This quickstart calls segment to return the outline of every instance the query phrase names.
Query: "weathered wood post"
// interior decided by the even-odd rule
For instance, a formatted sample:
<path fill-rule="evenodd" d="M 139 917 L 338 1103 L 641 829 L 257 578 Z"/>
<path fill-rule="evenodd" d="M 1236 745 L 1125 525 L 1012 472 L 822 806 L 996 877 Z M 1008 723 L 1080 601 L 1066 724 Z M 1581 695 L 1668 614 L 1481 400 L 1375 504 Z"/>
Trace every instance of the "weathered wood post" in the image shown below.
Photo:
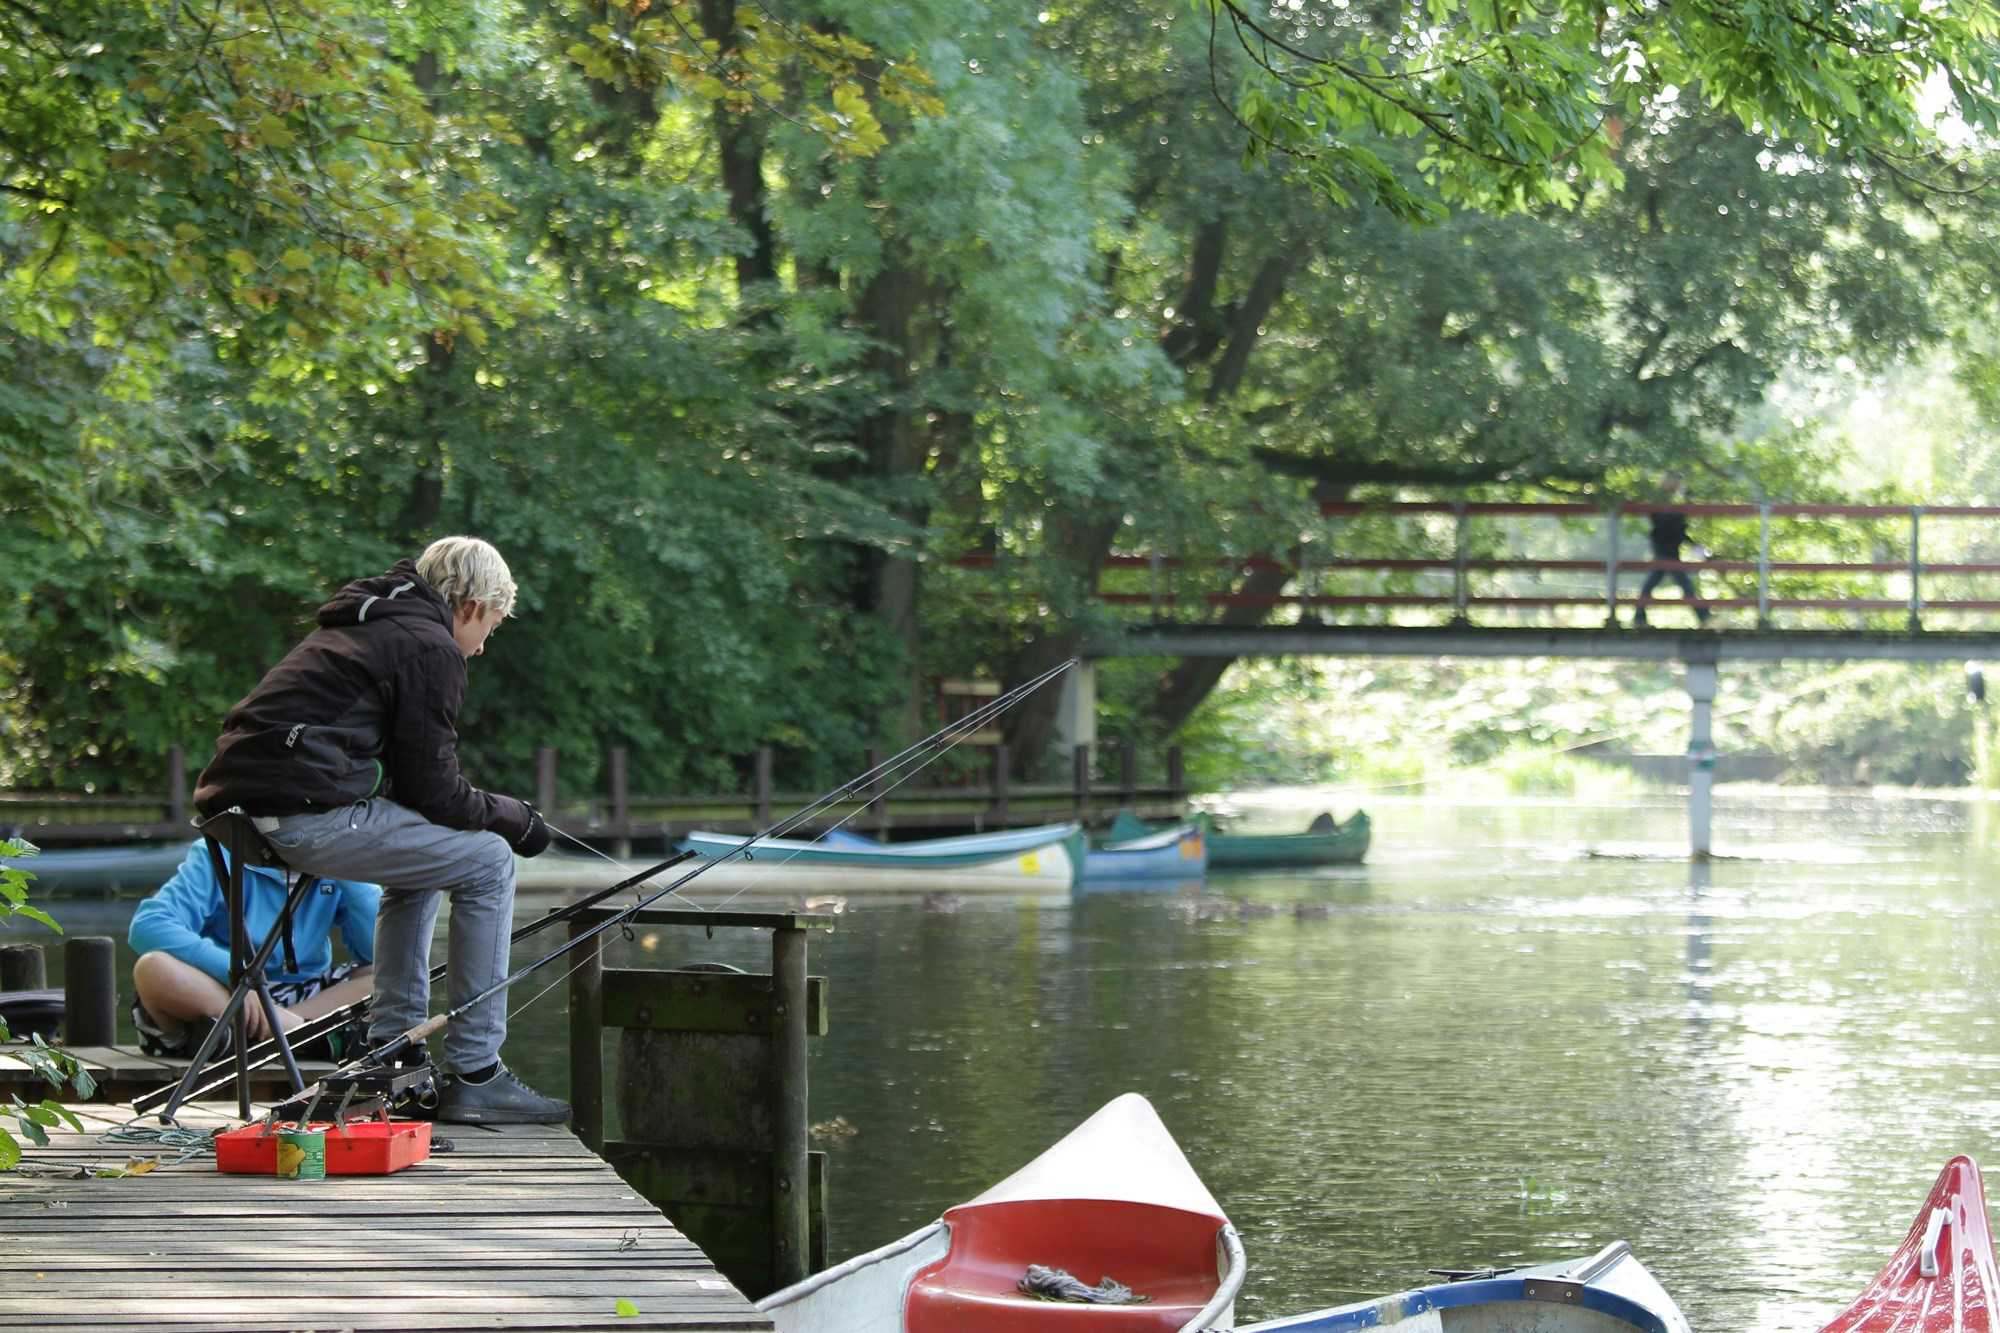
<path fill-rule="evenodd" d="M 116 1042 L 116 944 L 109 936 L 78 936 L 64 940 L 65 1003 L 64 1040 L 69 1046 L 111 1046 Z"/>
<path fill-rule="evenodd" d="M 1691 700 L 1691 725 L 1688 761 L 1690 835 L 1690 856 L 1698 860 L 1706 860 L 1712 853 L 1712 790 L 1717 758 L 1712 732 L 1712 707 L 1718 684 L 1718 668 L 1711 645 L 1706 657 L 1690 657 L 1685 664 L 1685 685 Z"/>
<path fill-rule="evenodd" d="M 1921 612 L 1923 604 L 1921 590 L 1922 565 L 1920 542 L 1920 523 L 1923 507 L 1919 505 L 1911 505 L 1909 509 L 1908 576 L 1908 607 L 1907 628 L 1913 633 L 1922 630 Z"/>
<path fill-rule="evenodd" d="M 1620 525 L 1623 508 L 1621 504 L 1612 503 L 1605 512 L 1606 627 L 1616 629 L 1619 624 Z"/>
<path fill-rule="evenodd" d="M 1087 817 L 1090 807 L 1092 764 L 1092 747 L 1087 744 L 1077 744 L 1072 751 L 1072 779 L 1073 819 L 1082 820 Z"/>
<path fill-rule="evenodd" d="M 883 763 L 880 751 L 873 746 L 865 749 L 864 760 L 867 771 L 875 775 L 870 777 L 867 788 L 868 794 L 866 809 L 872 828 L 879 832 L 887 827 L 888 822 L 884 800 L 885 791 L 882 776 L 873 772 Z"/>
<path fill-rule="evenodd" d="M 824 1154 L 808 1152 L 807 1038 L 827 1031 L 824 979 L 808 976 L 807 931 L 831 929 L 831 919 L 796 913 L 646 909 L 633 924 L 719 929 L 748 927 L 772 930 L 771 973 L 753 975 L 719 963 L 671 970 L 602 967 L 601 957 L 589 957 L 571 979 L 572 1101 L 575 1130 L 710 1257 L 752 1299 L 802 1278 L 825 1264 Z M 614 1086 L 620 1138 L 605 1140 L 601 1035 L 605 1025 L 620 1029 Z M 583 934 L 610 915 L 601 909 L 572 922 L 572 934 Z"/>
<path fill-rule="evenodd" d="M 168 747 L 167 756 L 167 816 L 170 823 L 180 826 L 186 826 L 189 820 L 188 807 L 188 793 L 185 752 L 182 746 L 176 744 Z"/>
<path fill-rule="evenodd" d="M 17 944 L 0 947 L 0 991 L 42 990 L 47 988 L 45 955 L 41 946 L 33 944 Z"/>
<path fill-rule="evenodd" d="M 536 805 L 546 818 L 552 817 L 557 799 L 556 788 L 558 755 L 555 748 L 547 746 L 538 746 L 535 751 L 535 781 Z"/>
<path fill-rule="evenodd" d="M 774 1288 L 789 1286 L 810 1274 L 810 1226 L 807 1148 L 807 943 L 804 929 L 786 927 L 773 930 L 772 955 L 770 1044 L 773 1136 L 771 1170 L 771 1280 Z"/>
<path fill-rule="evenodd" d="M 1454 518 L 1453 581 L 1453 611 L 1450 623 L 1455 626 L 1469 625 L 1469 585 L 1468 508 L 1465 500 L 1453 501 L 1452 511 Z"/>
<path fill-rule="evenodd" d="M 995 826 L 1003 828 L 1009 824 L 1009 808 L 1010 753 L 1007 744 L 1001 743 L 993 747 L 993 773 L 991 791 L 991 818 Z"/>
<path fill-rule="evenodd" d="M 755 753 L 754 787 L 755 823 L 759 829 L 768 828 L 772 823 L 774 755 L 771 746 L 760 744 Z"/>
<path fill-rule="evenodd" d="M 628 749 L 623 746 L 612 746 L 607 753 L 607 770 L 609 815 L 613 836 L 613 854 L 620 859 L 631 856 L 631 841 L 629 835 L 629 823 Z"/>

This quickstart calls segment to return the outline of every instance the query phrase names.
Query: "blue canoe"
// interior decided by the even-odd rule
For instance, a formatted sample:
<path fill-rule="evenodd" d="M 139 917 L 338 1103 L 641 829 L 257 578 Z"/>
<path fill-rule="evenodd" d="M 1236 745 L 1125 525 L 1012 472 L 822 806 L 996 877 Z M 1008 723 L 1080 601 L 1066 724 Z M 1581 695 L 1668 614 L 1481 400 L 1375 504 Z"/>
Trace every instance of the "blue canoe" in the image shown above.
<path fill-rule="evenodd" d="M 1207 841 L 1201 828 L 1191 822 L 1132 838 L 1115 838 L 1091 846 L 1084 852 L 1081 880 L 1092 883 L 1147 880 L 1200 880 L 1208 867 Z"/>
<path fill-rule="evenodd" d="M 1346 1333 L 1366 1329 L 1408 1333 L 1450 1333 L 1455 1329 L 1531 1328 L 1539 1333 L 1690 1333 L 1690 1326 L 1677 1304 L 1621 1240 L 1585 1258 L 1510 1270 L 1491 1270 L 1381 1298 L 1237 1327 L 1239 1333 Z"/>

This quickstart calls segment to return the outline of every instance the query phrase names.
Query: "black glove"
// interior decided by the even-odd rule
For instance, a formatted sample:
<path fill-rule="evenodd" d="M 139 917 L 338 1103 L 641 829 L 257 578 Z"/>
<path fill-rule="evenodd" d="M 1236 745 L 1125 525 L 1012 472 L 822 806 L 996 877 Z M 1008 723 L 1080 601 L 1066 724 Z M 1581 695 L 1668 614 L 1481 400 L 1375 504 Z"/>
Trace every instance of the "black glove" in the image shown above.
<path fill-rule="evenodd" d="M 514 850 L 523 857 L 532 858 L 546 850 L 550 844 L 551 833 L 539 812 L 533 806 L 523 802 L 529 817 L 528 826 L 514 845 Z"/>

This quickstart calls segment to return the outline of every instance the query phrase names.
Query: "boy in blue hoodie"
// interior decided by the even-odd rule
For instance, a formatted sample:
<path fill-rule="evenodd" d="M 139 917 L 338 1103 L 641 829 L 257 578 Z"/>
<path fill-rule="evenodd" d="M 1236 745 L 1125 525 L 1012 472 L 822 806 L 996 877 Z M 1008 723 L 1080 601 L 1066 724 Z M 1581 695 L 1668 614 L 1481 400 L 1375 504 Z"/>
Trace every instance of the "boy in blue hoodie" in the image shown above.
<path fill-rule="evenodd" d="M 137 995 L 132 1011 L 144 1051 L 179 1058 L 192 1053 L 208 1025 L 221 1015 L 228 998 L 230 924 L 224 894 L 203 840 L 195 840 L 175 875 L 137 907 L 129 928 L 128 940 L 139 956 L 133 972 Z M 374 931 L 381 890 L 376 884 L 324 879 L 300 903 L 292 918 L 292 958 L 280 944 L 267 962 L 266 975 L 286 1030 L 369 996 L 373 987 Z M 244 871 L 245 924 L 251 949 L 257 948 L 272 930 L 289 893 L 278 871 L 251 865 Z M 263 1005 L 253 999 L 244 1006 L 249 1037 L 258 1042 L 271 1035 Z M 335 965 L 330 939 L 338 929 L 350 960 Z"/>

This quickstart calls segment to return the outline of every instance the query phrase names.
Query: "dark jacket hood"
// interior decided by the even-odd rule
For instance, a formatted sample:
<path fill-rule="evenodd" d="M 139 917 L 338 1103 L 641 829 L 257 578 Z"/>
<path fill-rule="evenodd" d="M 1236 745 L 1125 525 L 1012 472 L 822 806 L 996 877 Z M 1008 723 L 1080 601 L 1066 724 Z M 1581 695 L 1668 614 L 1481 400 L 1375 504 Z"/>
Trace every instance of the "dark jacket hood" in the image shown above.
<path fill-rule="evenodd" d="M 317 611 L 317 623 L 325 628 L 376 622 L 392 618 L 415 617 L 435 619 L 450 627 L 451 614 L 448 602 L 417 574 L 415 560 L 403 559 L 382 575 L 356 580 L 346 585 Z"/>

